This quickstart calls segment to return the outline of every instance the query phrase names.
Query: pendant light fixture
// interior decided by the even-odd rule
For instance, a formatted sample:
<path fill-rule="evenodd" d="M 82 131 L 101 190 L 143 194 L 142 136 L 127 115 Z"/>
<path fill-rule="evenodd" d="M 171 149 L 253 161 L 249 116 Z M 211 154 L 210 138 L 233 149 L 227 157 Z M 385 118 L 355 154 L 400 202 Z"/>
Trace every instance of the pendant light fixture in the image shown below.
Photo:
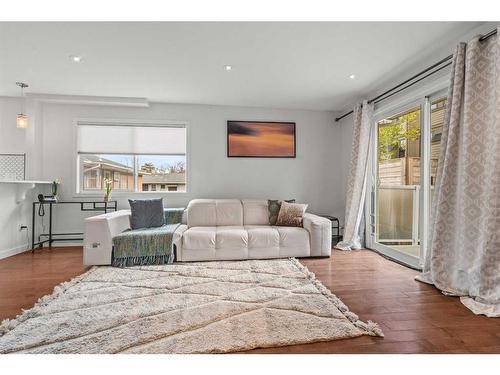
<path fill-rule="evenodd" d="M 24 89 L 28 87 L 28 84 L 21 82 L 16 82 L 16 86 L 17 85 L 21 88 L 21 92 L 22 104 L 21 111 L 17 116 L 16 120 L 16 124 L 17 128 L 26 129 L 28 126 L 28 117 L 24 112 Z"/>

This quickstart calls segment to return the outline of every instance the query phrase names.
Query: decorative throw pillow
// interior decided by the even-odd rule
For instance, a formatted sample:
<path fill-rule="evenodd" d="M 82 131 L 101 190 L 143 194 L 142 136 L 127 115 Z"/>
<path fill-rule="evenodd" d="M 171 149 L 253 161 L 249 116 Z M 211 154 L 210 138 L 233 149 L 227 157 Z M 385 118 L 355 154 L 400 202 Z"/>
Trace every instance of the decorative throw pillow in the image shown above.
<path fill-rule="evenodd" d="M 129 199 L 129 202 L 131 210 L 131 215 L 130 219 L 131 229 L 147 228 L 154 227 L 159 227 L 164 225 L 164 216 L 163 201 L 162 197 L 157 199 L 153 199 L 135 200 Z"/>
<path fill-rule="evenodd" d="M 302 227 L 303 216 L 307 208 L 308 204 L 301 204 L 282 202 L 277 221 L 277 226 L 293 226 Z"/>
<path fill-rule="evenodd" d="M 276 224 L 278 217 L 279 212 L 281 207 L 281 202 L 283 201 L 277 200 L 268 200 L 269 221 L 270 226 L 271 225 L 276 225 Z M 285 200 L 285 202 L 291 203 L 295 203 L 295 199 L 291 199 L 293 200 Z"/>

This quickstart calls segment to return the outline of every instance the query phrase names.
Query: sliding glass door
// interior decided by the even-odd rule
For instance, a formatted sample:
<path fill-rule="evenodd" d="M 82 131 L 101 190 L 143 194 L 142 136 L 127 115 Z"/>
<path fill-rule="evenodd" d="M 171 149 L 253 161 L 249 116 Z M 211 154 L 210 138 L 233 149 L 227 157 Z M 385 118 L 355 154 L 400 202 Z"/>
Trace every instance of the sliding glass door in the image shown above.
<path fill-rule="evenodd" d="M 421 169 L 420 160 L 420 139 L 422 124 L 422 107 L 420 104 L 382 118 L 376 122 L 374 135 L 375 151 L 373 167 L 373 173 L 375 177 L 375 183 L 372 187 L 374 201 L 372 205 L 374 211 L 373 248 L 389 256 L 412 266 L 417 266 L 420 253 L 419 222 L 420 210 L 420 174 Z"/>
<path fill-rule="evenodd" d="M 437 170 L 437 160 L 439 153 L 439 146 L 446 102 L 442 97 L 422 98 L 422 99 L 399 109 L 383 113 L 378 116 L 372 134 L 372 149 L 370 163 L 369 182 L 366 207 L 367 217 L 367 246 L 395 260 L 419 269 L 423 261 L 430 229 L 430 210 Z"/>

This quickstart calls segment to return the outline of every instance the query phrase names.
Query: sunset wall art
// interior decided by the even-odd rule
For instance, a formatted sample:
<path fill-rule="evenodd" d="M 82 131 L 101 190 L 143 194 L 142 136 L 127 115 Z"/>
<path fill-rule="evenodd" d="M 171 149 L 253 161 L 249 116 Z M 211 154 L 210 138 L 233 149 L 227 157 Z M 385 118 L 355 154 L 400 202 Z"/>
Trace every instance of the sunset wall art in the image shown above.
<path fill-rule="evenodd" d="M 248 121 L 227 121 L 227 153 L 228 157 L 258 157 L 293 158 L 296 156 L 295 123 L 291 122 L 270 122 Z"/>

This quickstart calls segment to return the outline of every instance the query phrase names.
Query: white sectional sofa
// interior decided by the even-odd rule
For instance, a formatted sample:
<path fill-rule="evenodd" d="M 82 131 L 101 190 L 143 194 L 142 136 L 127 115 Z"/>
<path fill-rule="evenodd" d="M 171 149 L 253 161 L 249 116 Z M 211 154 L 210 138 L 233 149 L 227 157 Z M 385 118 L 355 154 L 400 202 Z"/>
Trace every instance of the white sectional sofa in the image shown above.
<path fill-rule="evenodd" d="M 183 223 L 175 230 L 173 242 L 177 261 L 233 260 L 240 259 L 256 259 L 290 257 L 324 257 L 331 255 L 331 222 L 327 219 L 308 213 L 303 216 L 303 227 L 270 226 L 267 200 L 205 199 L 196 199 L 189 202 L 183 216 Z M 122 210 L 116 212 L 95 216 L 85 220 L 84 241 L 84 264 L 89 265 L 100 265 L 111 264 L 112 248 L 112 237 L 129 228 L 130 210 Z"/>

